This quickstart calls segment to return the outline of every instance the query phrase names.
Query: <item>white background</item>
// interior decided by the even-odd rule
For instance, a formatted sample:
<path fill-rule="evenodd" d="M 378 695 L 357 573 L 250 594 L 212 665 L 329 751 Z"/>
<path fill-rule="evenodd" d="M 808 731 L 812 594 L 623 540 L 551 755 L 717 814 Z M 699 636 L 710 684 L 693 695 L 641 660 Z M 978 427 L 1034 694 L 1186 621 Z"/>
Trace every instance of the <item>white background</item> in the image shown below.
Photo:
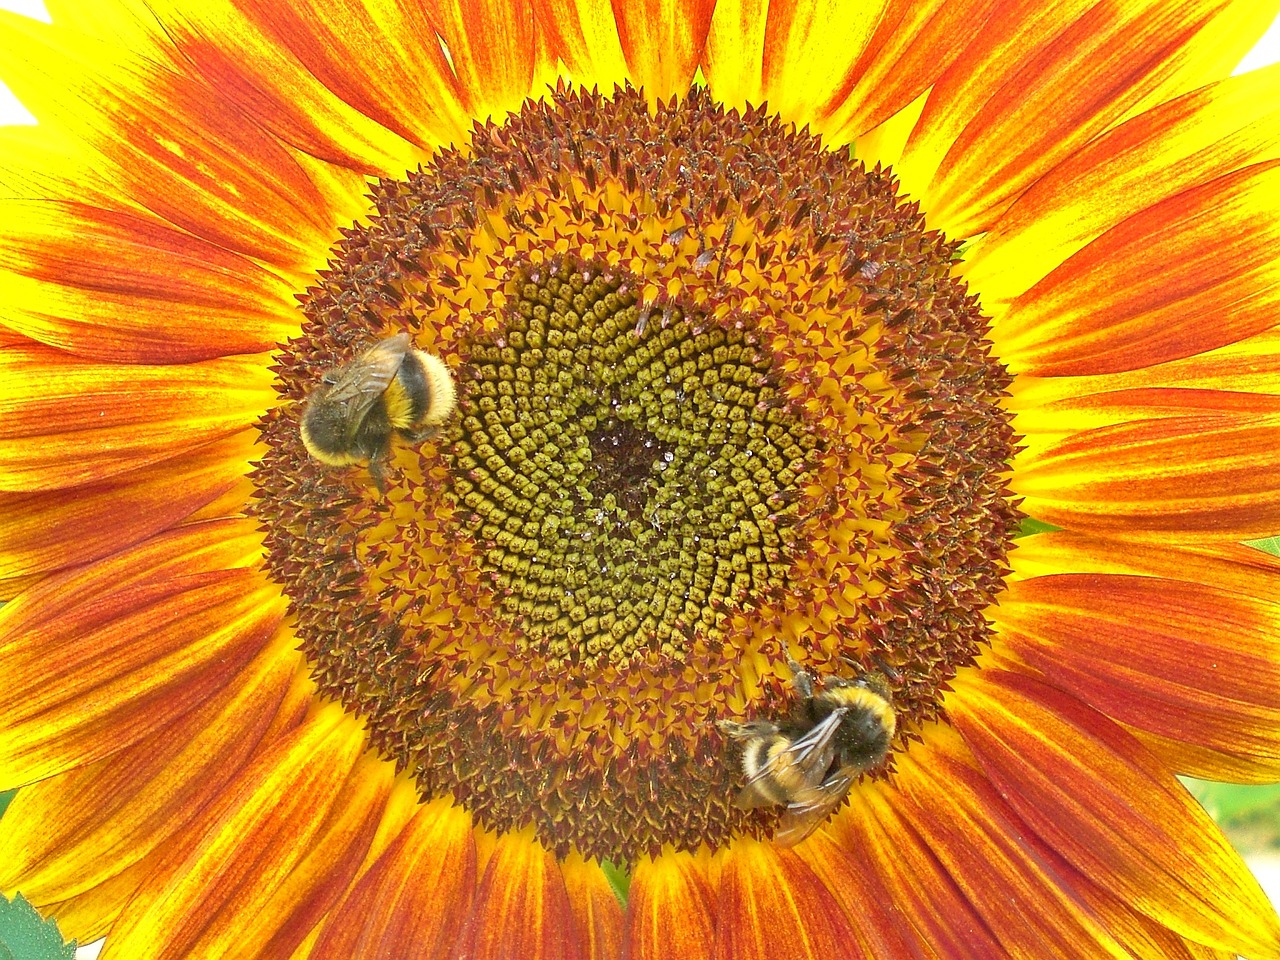
<path fill-rule="evenodd" d="M 1240 65 L 1236 73 L 1280 61 L 1280 19 L 1279 19 Z M 1280 856 L 1257 861 L 1252 864 L 1262 883 L 1274 900 L 1280 903 Z M 0 82 L 0 124 L 31 123 L 33 118 Z M 0 10 L 8 10 L 48 20 L 41 0 L 0 0 Z M 96 957 L 100 949 L 100 944 L 94 944 L 77 951 L 77 960 L 91 960 Z"/>

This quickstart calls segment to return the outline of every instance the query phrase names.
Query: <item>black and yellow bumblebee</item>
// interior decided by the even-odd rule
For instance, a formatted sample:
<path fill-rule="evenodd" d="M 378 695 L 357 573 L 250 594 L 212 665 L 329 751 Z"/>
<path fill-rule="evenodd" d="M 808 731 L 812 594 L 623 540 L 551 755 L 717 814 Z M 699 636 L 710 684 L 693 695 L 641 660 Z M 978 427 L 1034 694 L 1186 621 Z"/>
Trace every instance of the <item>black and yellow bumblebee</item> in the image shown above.
<path fill-rule="evenodd" d="M 897 725 L 888 679 L 880 673 L 868 672 L 853 680 L 827 677 L 815 692 L 813 677 L 789 660 L 798 701 L 788 717 L 777 722 L 759 719 L 745 723 L 723 720 L 718 724 L 727 735 L 742 742 L 742 767 L 747 781 L 734 802 L 744 810 L 771 805 L 786 805 L 772 839 L 782 846 L 795 845 L 813 833 L 843 801 L 856 777 L 881 765 L 888 755 Z"/>
<path fill-rule="evenodd" d="M 379 341 L 347 365 L 324 372 L 320 384 L 307 397 L 300 425 L 302 442 L 312 457 L 328 466 L 345 466 L 368 461 L 370 474 L 380 492 L 385 490 L 385 462 L 389 459 L 393 434 L 414 442 L 429 438 L 457 407 L 456 390 L 448 366 L 438 357 L 412 347 L 409 333 L 403 332 Z"/>

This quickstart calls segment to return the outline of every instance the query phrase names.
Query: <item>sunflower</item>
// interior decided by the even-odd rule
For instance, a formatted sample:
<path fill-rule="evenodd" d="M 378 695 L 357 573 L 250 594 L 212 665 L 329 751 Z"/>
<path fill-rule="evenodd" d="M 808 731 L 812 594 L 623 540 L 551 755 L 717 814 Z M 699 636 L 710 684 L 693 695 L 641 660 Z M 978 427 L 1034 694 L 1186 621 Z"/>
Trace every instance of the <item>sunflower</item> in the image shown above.
<path fill-rule="evenodd" d="M 50 0 L 53 24 L 0 17 L 0 75 L 41 122 L 0 129 L 1 435 L 0 787 L 20 789 L 0 829 L 0 890 L 21 892 L 81 941 L 107 935 L 104 958 L 273 957 L 1280 957 L 1280 924 L 1254 880 L 1175 775 L 1253 782 L 1280 780 L 1280 562 L 1242 542 L 1280 531 L 1280 430 L 1278 69 L 1228 76 L 1280 8 L 1268 0 L 886 0 L 858 3 L 253 0 Z M 348 396 L 330 449 L 301 428 L 328 398 Z"/>

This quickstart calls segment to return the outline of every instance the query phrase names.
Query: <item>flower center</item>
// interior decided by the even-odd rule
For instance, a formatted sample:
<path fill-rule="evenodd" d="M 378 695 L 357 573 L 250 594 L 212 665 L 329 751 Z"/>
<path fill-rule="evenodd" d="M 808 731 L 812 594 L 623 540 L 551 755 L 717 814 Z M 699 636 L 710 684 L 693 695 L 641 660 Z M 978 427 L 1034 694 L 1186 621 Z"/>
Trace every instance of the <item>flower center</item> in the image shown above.
<path fill-rule="evenodd" d="M 1000 589 L 1019 516 L 1004 483 L 1015 440 L 999 401 L 1010 379 L 990 355 L 974 300 L 950 274 L 955 245 L 925 228 L 918 210 L 897 200 L 894 181 L 759 112 L 727 113 L 702 92 L 653 110 L 631 89 L 609 98 L 561 90 L 496 126 L 478 127 L 467 152 L 443 151 L 426 171 L 377 184 L 369 224 L 346 232 L 321 280 L 305 294 L 303 333 L 279 354 L 281 402 L 260 423 L 266 452 L 253 474 L 271 571 L 292 601 L 298 634 L 320 689 L 366 719 L 374 745 L 414 775 L 423 798 L 449 793 L 490 829 L 533 829 L 551 849 L 617 860 L 773 831 L 781 809 L 739 810 L 740 752 L 716 720 L 784 719 L 798 702 L 787 659 L 833 684 L 874 668 L 887 673 L 898 738 L 873 776 L 887 775 L 904 737 L 938 715 L 942 685 L 980 652 L 989 630 L 982 612 Z M 450 367 L 457 385 L 457 410 L 434 436 L 395 435 L 377 486 L 364 466 L 329 466 L 309 456 L 298 433 L 304 398 L 373 345 L 403 332 Z"/>
<path fill-rule="evenodd" d="M 749 606 L 787 586 L 796 539 L 784 540 L 784 530 L 801 515 L 797 505 L 821 443 L 801 408 L 780 397 L 770 358 L 753 330 L 717 324 L 670 303 L 651 324 L 638 303 L 636 276 L 563 262 L 558 267 L 520 271 L 506 321 L 497 335 L 470 345 L 468 362 L 460 369 L 465 415 L 449 444 L 450 492 L 498 599 L 494 612 L 550 658 L 589 668 L 602 656 L 619 663 L 647 648 L 683 660 L 691 643 L 722 639 L 729 611 Z M 813 506 L 803 513 L 812 520 L 822 513 Z"/>

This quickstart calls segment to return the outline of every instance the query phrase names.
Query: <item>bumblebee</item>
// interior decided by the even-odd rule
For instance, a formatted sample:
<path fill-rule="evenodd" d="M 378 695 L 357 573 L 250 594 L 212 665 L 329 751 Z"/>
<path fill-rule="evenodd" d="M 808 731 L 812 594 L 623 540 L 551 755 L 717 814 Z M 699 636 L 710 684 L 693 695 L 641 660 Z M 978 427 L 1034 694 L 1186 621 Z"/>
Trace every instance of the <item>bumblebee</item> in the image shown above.
<path fill-rule="evenodd" d="M 728 736 L 742 742 L 742 764 L 747 783 L 734 800 L 738 808 L 749 809 L 770 805 L 786 805 L 773 839 L 782 846 L 795 845 L 813 833 L 842 802 L 856 777 L 881 765 L 887 756 L 896 728 L 896 717 L 886 676 L 870 672 L 855 680 L 827 678 L 815 692 L 813 678 L 790 660 L 798 702 L 788 718 L 777 723 L 761 719 L 743 723 L 721 720 L 719 726 Z"/>
<path fill-rule="evenodd" d="M 380 492 L 385 492 L 385 463 L 390 455 L 392 435 L 398 434 L 413 442 L 428 438 L 447 419 L 456 406 L 456 392 L 449 369 L 439 357 L 412 348 L 409 333 L 403 332 L 379 341 L 347 365 L 323 373 L 321 383 L 307 397 L 301 421 L 301 439 L 310 455 L 328 466 L 344 466 L 368 461 L 370 474 Z"/>

